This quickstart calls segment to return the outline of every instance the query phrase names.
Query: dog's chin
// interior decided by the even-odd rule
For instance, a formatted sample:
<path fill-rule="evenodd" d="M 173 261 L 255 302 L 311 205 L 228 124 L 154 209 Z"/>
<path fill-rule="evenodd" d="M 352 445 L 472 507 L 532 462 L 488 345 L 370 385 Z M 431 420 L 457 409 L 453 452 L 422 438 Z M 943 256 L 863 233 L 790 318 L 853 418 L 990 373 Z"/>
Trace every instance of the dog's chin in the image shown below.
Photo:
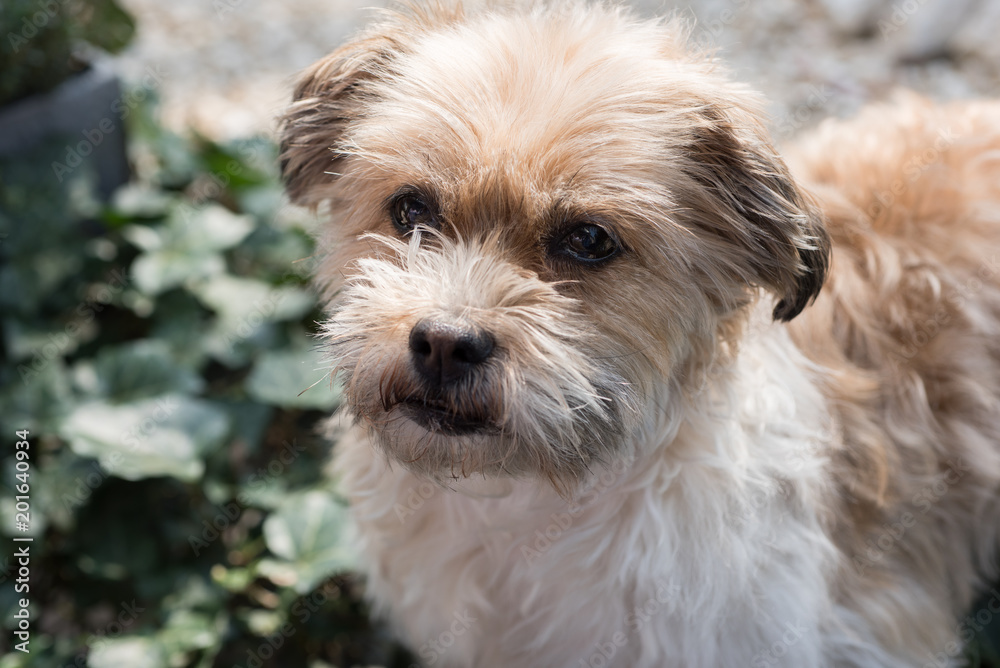
<path fill-rule="evenodd" d="M 502 477 L 505 473 L 503 460 L 496 455 L 501 438 L 501 429 L 494 423 L 478 415 L 457 413 L 445 405 L 421 400 L 405 400 L 387 408 L 381 416 L 371 421 L 376 441 L 387 456 L 418 475 L 444 482 L 477 476 Z"/>
<path fill-rule="evenodd" d="M 463 413 L 454 411 L 451 407 L 443 403 L 416 399 L 409 399 L 398 404 L 400 412 L 408 419 L 420 426 L 430 434 L 446 436 L 468 436 L 482 434 L 499 433 L 499 428 L 489 418 L 473 413 Z"/>

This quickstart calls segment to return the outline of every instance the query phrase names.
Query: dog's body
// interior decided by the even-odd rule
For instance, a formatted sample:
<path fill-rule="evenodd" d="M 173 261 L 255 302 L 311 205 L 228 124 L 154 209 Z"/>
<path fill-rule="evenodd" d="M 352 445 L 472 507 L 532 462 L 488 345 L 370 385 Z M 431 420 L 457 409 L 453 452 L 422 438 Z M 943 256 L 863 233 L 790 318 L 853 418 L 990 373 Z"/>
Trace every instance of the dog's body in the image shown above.
<path fill-rule="evenodd" d="M 435 9 L 396 14 L 306 73 L 286 122 L 283 165 L 292 198 L 307 205 L 331 199 L 335 223 L 324 228 L 322 281 L 333 308 L 327 334 L 338 368 L 345 373 L 350 424 L 338 436 L 336 468 L 358 524 L 373 599 L 429 666 L 923 666 L 955 662 L 973 627 L 960 620 L 986 576 L 996 575 L 1000 507 L 1000 103 L 971 103 L 937 107 L 911 97 L 871 110 L 852 122 L 826 125 L 798 146 L 793 179 L 766 139 L 748 91 L 725 80 L 708 60 L 688 54 L 674 24 L 641 23 L 606 8 L 506 10 L 466 18 L 459 9 Z"/>

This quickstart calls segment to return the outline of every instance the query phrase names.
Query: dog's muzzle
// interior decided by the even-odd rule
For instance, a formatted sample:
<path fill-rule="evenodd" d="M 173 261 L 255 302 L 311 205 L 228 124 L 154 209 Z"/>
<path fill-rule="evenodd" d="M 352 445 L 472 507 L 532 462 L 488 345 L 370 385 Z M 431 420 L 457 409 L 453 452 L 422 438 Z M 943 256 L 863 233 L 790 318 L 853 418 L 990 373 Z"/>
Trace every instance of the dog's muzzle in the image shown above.
<path fill-rule="evenodd" d="M 493 356 L 497 343 L 492 334 L 462 319 L 441 317 L 420 319 L 411 329 L 408 340 L 410 360 L 418 389 L 402 399 L 401 404 L 407 416 L 430 431 L 447 435 L 459 435 L 487 431 L 494 427 L 496 416 L 491 416 L 488 397 L 492 395 L 489 382 L 483 381 L 484 369 Z"/>
<path fill-rule="evenodd" d="M 446 389 L 466 377 L 469 372 L 490 359 L 495 347 L 495 340 L 491 334 L 462 321 L 451 322 L 441 319 L 422 319 L 412 328 L 409 338 L 409 347 L 413 364 L 418 373 L 429 389 Z"/>

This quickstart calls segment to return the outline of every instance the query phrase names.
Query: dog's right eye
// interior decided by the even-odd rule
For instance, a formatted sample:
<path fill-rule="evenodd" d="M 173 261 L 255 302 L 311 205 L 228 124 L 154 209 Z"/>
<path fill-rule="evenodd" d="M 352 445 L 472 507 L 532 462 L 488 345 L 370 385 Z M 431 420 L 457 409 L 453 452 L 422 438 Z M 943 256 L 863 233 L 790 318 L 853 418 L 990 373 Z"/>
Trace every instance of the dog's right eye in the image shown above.
<path fill-rule="evenodd" d="M 418 195 L 410 193 L 405 193 L 394 197 L 390 204 L 390 213 L 393 223 L 399 232 L 403 234 L 409 234 L 419 225 L 430 227 L 437 227 L 437 222 L 433 212 L 427 202 Z"/>
<path fill-rule="evenodd" d="M 577 226 L 562 237 L 555 246 L 555 251 L 560 254 L 568 256 L 578 261 L 591 264 L 596 264 L 612 257 L 621 251 L 621 246 L 614 237 L 604 228 L 595 224 L 588 223 Z"/>

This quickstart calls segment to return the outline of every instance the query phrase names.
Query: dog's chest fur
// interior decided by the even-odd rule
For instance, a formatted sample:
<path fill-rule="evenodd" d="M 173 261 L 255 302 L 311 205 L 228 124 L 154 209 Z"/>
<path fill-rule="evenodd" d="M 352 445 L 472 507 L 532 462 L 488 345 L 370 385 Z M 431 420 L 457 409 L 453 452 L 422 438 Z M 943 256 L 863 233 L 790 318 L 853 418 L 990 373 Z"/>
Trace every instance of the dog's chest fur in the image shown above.
<path fill-rule="evenodd" d="M 377 606 L 392 608 L 405 636 L 428 665 L 647 666 L 772 665 L 823 666 L 825 649 L 818 636 L 834 643 L 837 612 L 825 589 L 815 586 L 836 572 L 836 551 L 817 511 L 830 491 L 825 457 L 838 439 L 808 367 L 780 327 L 765 325 L 760 317 L 734 365 L 709 372 L 702 390 L 684 397 L 665 388 L 654 400 L 634 458 L 595 473 L 586 490 L 570 502 L 531 481 L 488 484 L 464 481 L 460 490 L 444 490 L 387 463 L 357 431 L 343 440 L 337 465 L 353 505 L 365 551 L 377 557 L 370 570 L 370 587 Z"/>

